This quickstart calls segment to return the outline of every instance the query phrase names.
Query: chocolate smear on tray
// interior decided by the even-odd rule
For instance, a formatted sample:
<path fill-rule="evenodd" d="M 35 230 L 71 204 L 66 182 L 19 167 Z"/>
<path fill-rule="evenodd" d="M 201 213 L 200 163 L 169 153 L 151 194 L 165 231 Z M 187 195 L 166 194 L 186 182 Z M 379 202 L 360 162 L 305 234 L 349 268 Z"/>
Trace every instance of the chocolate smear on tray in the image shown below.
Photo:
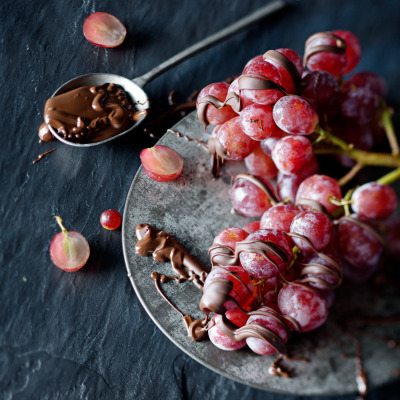
<path fill-rule="evenodd" d="M 176 239 L 171 236 L 169 232 L 162 231 L 155 228 L 148 224 L 139 224 L 136 228 L 136 234 L 138 241 L 135 246 L 135 252 L 143 256 L 151 256 L 156 260 L 161 262 L 170 261 L 173 269 L 177 276 L 182 279 L 192 281 L 201 290 L 208 272 L 206 267 L 198 260 L 185 250 Z"/>
<path fill-rule="evenodd" d="M 279 65 L 288 72 L 292 79 L 295 87 L 296 93 L 300 92 L 299 91 L 299 86 L 301 81 L 301 77 L 296 67 L 291 60 L 284 55 L 274 50 L 268 50 L 263 56 L 264 61 L 271 61 Z"/>
<path fill-rule="evenodd" d="M 327 32 L 321 32 L 313 35 L 308 38 L 305 44 L 304 65 L 306 65 L 310 57 L 314 54 L 321 52 L 328 52 L 338 54 L 344 54 L 346 50 L 347 46 L 346 42 L 341 38 L 333 33 Z M 320 44 L 324 41 L 334 40 L 335 44 Z"/>

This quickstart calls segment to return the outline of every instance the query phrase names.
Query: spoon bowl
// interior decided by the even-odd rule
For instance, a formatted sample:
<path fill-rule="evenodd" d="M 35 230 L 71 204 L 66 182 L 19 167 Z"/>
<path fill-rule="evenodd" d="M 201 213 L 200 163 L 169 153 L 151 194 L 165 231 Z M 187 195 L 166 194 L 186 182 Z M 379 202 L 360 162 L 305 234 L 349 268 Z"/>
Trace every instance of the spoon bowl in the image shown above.
<path fill-rule="evenodd" d="M 275 0 L 267 5 L 212 35 L 182 51 L 151 70 L 145 74 L 132 80 L 118 75 L 106 73 L 93 73 L 77 77 L 67 82 L 55 91 L 52 97 L 84 86 L 95 86 L 107 83 L 112 83 L 121 86 L 132 100 L 138 111 L 150 108 L 149 97 L 143 89 L 144 86 L 159 75 L 185 60 L 236 33 L 242 29 L 271 14 L 283 8 L 287 3 L 283 0 Z M 53 135 L 60 141 L 66 144 L 77 147 L 89 147 L 105 143 L 117 138 L 130 132 L 140 124 L 146 118 L 144 117 L 135 122 L 126 130 L 114 136 L 98 141 L 86 143 L 78 143 L 67 140 L 60 136 L 54 128 L 49 125 L 49 129 Z"/>
<path fill-rule="evenodd" d="M 113 83 L 122 87 L 135 105 L 137 111 L 147 109 L 150 107 L 149 99 L 145 91 L 134 81 L 118 75 L 106 73 L 92 73 L 77 77 L 65 83 L 55 91 L 51 97 L 85 86 L 90 86 L 101 85 L 107 83 Z M 119 137 L 131 131 L 139 125 L 144 120 L 145 116 L 132 124 L 130 128 L 116 135 L 98 142 L 80 143 L 70 141 L 63 138 L 53 127 L 49 126 L 51 133 L 60 141 L 71 146 L 82 147 L 90 147 L 96 145 L 102 144 Z"/>

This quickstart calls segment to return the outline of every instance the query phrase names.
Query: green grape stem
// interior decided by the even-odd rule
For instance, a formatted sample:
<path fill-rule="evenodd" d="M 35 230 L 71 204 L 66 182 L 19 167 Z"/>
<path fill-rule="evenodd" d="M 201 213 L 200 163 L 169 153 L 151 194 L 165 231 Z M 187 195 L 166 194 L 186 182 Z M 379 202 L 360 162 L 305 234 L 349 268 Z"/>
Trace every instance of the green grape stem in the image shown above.
<path fill-rule="evenodd" d="M 400 156 L 397 154 L 380 153 L 374 152 L 369 152 L 354 148 L 352 145 L 347 143 L 321 127 L 317 127 L 316 132 L 325 139 L 323 140 L 336 147 L 321 147 L 317 146 L 314 150 L 315 154 L 345 155 L 362 164 L 368 166 L 376 166 L 398 168 L 400 167 Z"/>

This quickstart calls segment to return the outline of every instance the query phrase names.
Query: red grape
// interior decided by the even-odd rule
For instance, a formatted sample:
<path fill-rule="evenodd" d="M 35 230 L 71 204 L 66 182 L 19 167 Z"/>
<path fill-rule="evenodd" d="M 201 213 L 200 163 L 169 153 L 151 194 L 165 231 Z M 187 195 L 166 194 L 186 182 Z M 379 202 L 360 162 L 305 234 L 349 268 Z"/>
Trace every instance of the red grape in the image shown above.
<path fill-rule="evenodd" d="M 261 141 L 260 143 L 261 147 L 265 154 L 269 156 L 271 156 L 272 151 L 275 145 L 278 141 L 280 139 L 288 135 L 283 131 L 279 128 L 277 128 L 275 132 L 268 138 Z"/>
<path fill-rule="evenodd" d="M 332 198 L 339 200 L 342 198 L 341 189 L 337 182 L 332 178 L 328 176 L 315 174 L 305 179 L 300 185 L 296 195 L 296 203 L 303 199 L 313 200 L 318 202 L 323 205 L 328 212 L 332 212 L 338 208 L 338 206 L 331 203 L 330 200 Z"/>
<path fill-rule="evenodd" d="M 152 179 L 161 182 L 169 182 L 174 180 L 181 174 L 183 167 L 183 159 L 179 153 L 169 147 L 161 145 L 155 145 L 154 147 L 143 149 L 140 154 L 141 163 L 146 174 Z"/>
<path fill-rule="evenodd" d="M 312 145 L 309 139 L 303 136 L 286 136 L 278 141 L 273 148 L 271 156 L 276 166 L 281 173 L 288 174 L 296 174 L 300 173 L 304 166 L 310 162 L 313 156 L 313 152 Z"/>
<path fill-rule="evenodd" d="M 387 90 L 385 81 L 378 75 L 372 72 L 368 71 L 364 71 L 356 74 L 351 77 L 347 82 L 351 82 L 353 84 L 357 87 L 366 87 L 369 89 L 379 97 L 384 98 L 386 94 Z"/>
<path fill-rule="evenodd" d="M 243 229 L 249 233 L 252 233 L 260 229 L 260 222 L 258 219 L 247 224 Z"/>
<path fill-rule="evenodd" d="M 318 114 L 308 101 L 298 96 L 289 95 L 283 97 L 276 102 L 273 111 L 273 117 L 277 126 L 287 133 L 295 135 L 307 135 L 312 133 L 319 121 Z"/>
<path fill-rule="evenodd" d="M 247 326 L 254 324 L 258 324 L 265 327 L 269 329 L 278 335 L 282 340 L 285 344 L 287 342 L 289 335 L 288 333 L 289 331 L 287 327 L 285 327 L 284 322 L 280 320 L 273 316 L 275 314 L 267 307 L 260 307 L 257 311 L 261 314 L 251 315 L 247 321 Z M 246 338 L 246 343 L 252 351 L 258 354 L 263 355 L 273 354 L 278 351 L 269 343 L 265 340 L 253 337 Z M 264 313 L 272 314 L 271 316 L 263 314 Z"/>
<path fill-rule="evenodd" d="M 68 231 L 63 227 L 60 217 L 56 217 L 57 222 L 63 231 L 55 235 L 52 240 L 50 246 L 50 256 L 53 263 L 59 268 L 65 271 L 71 272 L 76 271 L 83 267 L 86 263 L 90 254 L 90 248 L 88 243 L 82 234 L 76 231 Z"/>
<path fill-rule="evenodd" d="M 353 202 L 351 206 L 354 211 L 355 212 L 360 215 L 372 219 L 385 219 L 392 215 L 397 207 L 397 197 L 396 193 L 392 187 L 376 182 L 369 182 L 357 188 L 353 193 L 351 199 Z"/>
<path fill-rule="evenodd" d="M 236 211 L 244 215 L 251 217 L 261 216 L 264 212 L 272 206 L 269 196 L 259 187 L 249 180 L 242 178 L 238 178 L 233 184 L 230 190 L 230 198 L 233 206 Z M 258 177 L 263 183 L 269 187 L 273 193 L 273 189 L 270 183 L 265 179 L 261 177 Z"/>
<path fill-rule="evenodd" d="M 246 340 L 236 341 L 227 336 L 221 329 L 220 326 L 222 320 L 222 316 L 217 314 L 213 314 L 212 321 L 216 324 L 208 330 L 209 339 L 218 348 L 223 350 L 230 351 L 237 350 L 246 346 Z"/>
<path fill-rule="evenodd" d="M 281 205 L 283 204 L 279 204 L 273 207 L 272 207 L 263 214 L 260 221 L 260 225 L 261 229 L 275 229 L 280 230 L 285 232 L 289 232 L 291 223 L 293 219 L 300 211 L 297 207 L 291 204 Z"/>
<path fill-rule="evenodd" d="M 271 157 L 266 154 L 262 149 L 260 143 L 257 143 L 254 150 L 250 155 L 245 158 L 245 165 L 249 173 L 253 175 L 262 176 L 266 179 L 272 179 L 276 177 L 278 170 L 274 162 Z"/>
<path fill-rule="evenodd" d="M 300 213 L 294 217 L 290 227 L 290 232 L 305 236 L 317 250 L 322 250 L 329 242 L 331 238 L 333 229 L 331 221 L 326 215 L 318 211 L 308 210 Z M 312 252 L 313 250 L 305 241 L 297 237 L 293 237 L 292 240 L 303 252 Z"/>
<path fill-rule="evenodd" d="M 328 304 L 326 299 L 317 291 L 304 285 L 289 283 L 280 290 L 278 297 L 278 305 L 280 310 L 283 315 L 287 315 L 295 319 L 299 323 L 302 332 L 309 332 L 321 326 L 326 320 L 328 316 Z"/>
<path fill-rule="evenodd" d="M 240 114 L 240 125 L 244 132 L 248 135 L 253 139 L 259 141 L 263 140 L 274 134 L 274 133 L 277 128 L 272 115 L 273 109 L 270 105 L 252 104 L 242 110 Z"/>
<path fill-rule="evenodd" d="M 240 127 L 239 116 L 232 118 L 223 124 L 216 134 L 217 138 L 224 148 L 227 154 L 227 159 L 232 160 L 242 160 L 250 154 L 254 149 L 256 145 L 256 142 L 243 132 L 242 128 Z"/>
<path fill-rule="evenodd" d="M 203 291 L 204 293 L 214 280 L 223 279 L 231 281 L 233 285 L 230 295 L 242 308 L 254 301 L 253 295 L 254 287 L 249 275 L 241 266 L 222 266 L 220 267 L 214 267 L 208 275 L 204 284 Z M 224 304 L 225 309 L 229 311 L 238 308 L 236 304 L 230 300 L 227 300 Z"/>
<path fill-rule="evenodd" d="M 342 76 L 347 66 L 347 57 L 345 53 L 342 54 L 328 51 L 320 51 L 322 52 L 317 52 L 309 56 L 306 60 L 307 67 L 312 71 L 316 71 L 316 70 L 329 72 L 336 77 Z M 340 43 L 336 37 L 331 35 L 328 33 L 323 33 L 319 34 L 316 34 L 312 36 L 307 40 L 305 50 L 306 56 L 314 48 L 324 45 L 338 47 L 336 46 L 343 47 L 343 43 Z"/>
<path fill-rule="evenodd" d="M 108 230 L 113 230 L 117 229 L 120 225 L 122 221 L 121 215 L 120 214 L 117 210 L 109 209 L 110 210 L 106 210 L 101 214 L 100 218 L 100 222 L 103 227 Z"/>
<path fill-rule="evenodd" d="M 275 103 L 279 98 L 283 96 L 280 90 L 272 89 L 249 89 L 243 88 L 240 92 L 241 97 L 259 104 L 269 105 Z M 259 75 L 273 81 L 274 82 L 279 85 L 282 85 L 282 79 L 276 67 L 269 63 L 264 61 L 254 61 L 247 66 L 243 71 L 242 76 L 248 74 L 252 74 Z M 241 79 L 239 76 L 239 85 L 241 85 Z"/>
<path fill-rule="evenodd" d="M 226 105 L 219 109 L 210 104 L 207 107 L 205 117 L 209 124 L 214 125 L 220 125 L 224 123 L 237 115 L 230 105 Z M 225 101 L 229 88 L 229 84 L 222 82 L 216 82 L 208 85 L 202 89 L 198 95 L 196 103 L 197 110 L 199 107 L 200 101 L 206 96 L 212 96 L 223 102 Z"/>
<path fill-rule="evenodd" d="M 346 66 L 343 72 L 344 75 L 348 74 L 356 68 L 359 63 L 361 59 L 362 52 L 361 45 L 358 38 L 351 32 L 346 30 L 336 30 L 331 33 L 336 35 L 345 40 L 347 46 L 345 54 L 346 54 Z"/>
<path fill-rule="evenodd" d="M 273 60 L 268 58 L 266 61 L 271 63 L 276 67 L 282 78 L 282 85 L 286 90 L 286 92 L 294 94 L 296 92 L 294 83 L 291 74 L 284 68 L 278 63 Z M 288 48 L 281 48 L 275 50 L 284 56 L 291 61 L 296 68 L 300 77 L 304 70 L 303 63 L 301 58 L 296 51 Z"/>
<path fill-rule="evenodd" d="M 356 120 L 358 122 L 366 122 L 371 120 L 377 114 L 379 107 L 379 96 L 371 90 L 368 86 L 360 87 L 356 86 L 352 81 L 348 81 L 342 86 L 339 99 L 340 103 L 340 108 L 343 116 Z"/>
<path fill-rule="evenodd" d="M 229 87 L 228 94 L 229 96 L 229 92 L 233 92 L 234 93 L 240 97 L 241 105 L 241 109 L 243 109 L 254 103 L 253 101 L 244 97 L 240 95 L 239 84 L 239 79 L 241 77 L 234 79 L 230 85 Z"/>
<path fill-rule="evenodd" d="M 86 18 L 83 25 L 83 32 L 86 39 L 91 43 L 101 47 L 112 48 L 121 44 L 125 38 L 127 32 L 125 27 L 117 18 L 110 14 L 105 12 L 95 12 Z"/>
<path fill-rule="evenodd" d="M 377 265 L 383 250 L 383 246 L 380 240 L 371 232 L 369 228 L 357 224 L 357 220 L 367 225 L 371 226 L 369 221 L 364 217 L 353 215 L 352 218 L 356 221 L 345 219 L 340 221 L 338 229 L 338 237 L 340 252 L 341 256 L 353 267 L 366 270 Z"/>
<path fill-rule="evenodd" d="M 247 239 L 248 233 L 246 230 L 240 228 L 230 227 L 232 228 L 227 228 L 218 233 L 214 239 L 213 244 L 214 245 L 221 245 L 230 247 L 233 250 L 235 250 L 235 246 L 237 242 Z"/>
<path fill-rule="evenodd" d="M 287 263 L 282 259 L 276 255 L 272 254 L 267 254 L 277 265 L 279 269 L 262 255 L 257 253 L 242 251 L 239 256 L 242 267 L 253 277 L 260 279 L 269 279 L 278 275 L 280 270 L 283 272 Z M 271 229 L 260 229 L 260 230 L 250 234 L 245 241 L 262 241 L 271 242 L 281 248 L 286 254 L 289 261 L 292 256 L 292 248 L 290 238 L 284 233 L 280 231 Z"/>
<path fill-rule="evenodd" d="M 292 202 L 295 202 L 298 189 L 301 183 L 308 177 L 315 174 L 318 170 L 318 163 L 315 157 L 312 157 L 311 161 L 304 167 L 300 173 L 296 174 L 287 175 L 287 174 L 278 173 L 277 184 L 277 193 L 282 202 L 288 200 Z"/>

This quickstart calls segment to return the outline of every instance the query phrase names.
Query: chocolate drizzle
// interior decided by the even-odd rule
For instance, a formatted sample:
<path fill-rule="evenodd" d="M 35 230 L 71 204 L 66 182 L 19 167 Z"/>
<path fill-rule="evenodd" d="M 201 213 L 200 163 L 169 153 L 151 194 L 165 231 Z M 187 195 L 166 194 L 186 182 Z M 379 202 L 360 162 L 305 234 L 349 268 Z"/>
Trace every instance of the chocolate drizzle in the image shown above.
<path fill-rule="evenodd" d="M 338 54 L 344 54 L 346 50 L 347 46 L 346 42 L 341 38 L 333 33 L 327 32 L 321 32 L 315 34 L 308 38 L 305 44 L 304 65 L 306 65 L 310 57 L 314 54 L 321 52 L 326 52 Z M 329 41 L 335 44 L 320 44 L 325 41 Z"/>
<path fill-rule="evenodd" d="M 37 159 L 34 160 L 33 163 L 34 164 L 38 162 L 47 155 L 55 151 L 57 149 L 55 148 L 52 149 L 46 152 L 40 154 L 37 158 Z"/>
<path fill-rule="evenodd" d="M 136 228 L 136 234 L 138 241 L 135 246 L 135 252 L 143 256 L 148 256 L 152 255 L 155 260 L 163 262 L 170 260 L 173 270 L 180 279 L 192 281 L 199 289 L 202 289 L 207 273 L 206 267 L 183 248 L 177 240 L 171 236 L 169 232 L 161 231 L 148 224 L 139 224 Z"/>
<path fill-rule="evenodd" d="M 227 105 L 230 105 L 234 111 L 239 112 L 241 111 L 241 101 L 239 96 L 235 93 L 231 91 L 227 95 L 227 96 L 224 102 L 215 97 L 211 95 L 205 96 L 198 101 L 197 108 L 197 114 L 199 119 L 202 123 L 205 130 L 209 123 L 206 115 L 208 106 L 211 105 L 216 108 L 220 109 Z"/>
<path fill-rule="evenodd" d="M 282 54 L 274 50 L 268 50 L 263 56 L 264 61 L 271 61 L 279 65 L 288 72 L 292 79 L 297 94 L 299 91 L 299 86 L 301 81 L 301 77 L 296 67 L 289 58 Z"/>

